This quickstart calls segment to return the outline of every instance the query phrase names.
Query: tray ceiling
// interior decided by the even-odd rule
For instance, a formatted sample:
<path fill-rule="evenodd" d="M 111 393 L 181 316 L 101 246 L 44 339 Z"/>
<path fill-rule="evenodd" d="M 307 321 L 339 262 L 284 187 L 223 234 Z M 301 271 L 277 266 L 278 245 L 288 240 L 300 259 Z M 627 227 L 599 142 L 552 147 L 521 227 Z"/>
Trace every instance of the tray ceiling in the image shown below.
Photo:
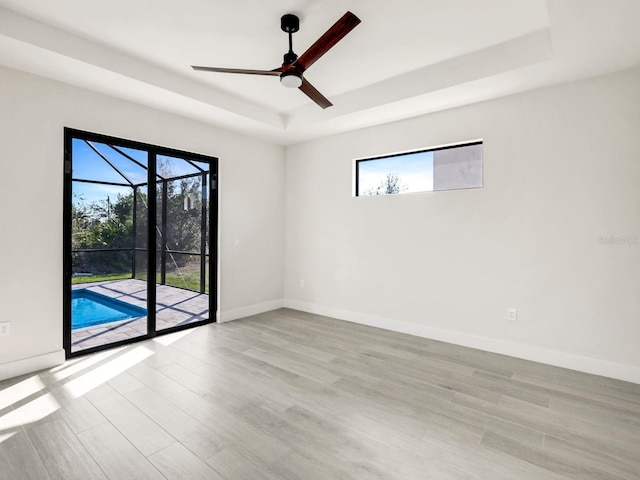
<path fill-rule="evenodd" d="M 239 0 L 234 2 L 205 0 L 154 0 L 91 2 L 84 0 L 0 0 L 0 64 L 285 144 L 423 114 L 540 87 L 614 71 L 640 63 L 640 37 L 635 20 L 640 17 L 640 3 L 635 0 L 608 2 L 589 0 L 397 0 L 393 2 L 378 0 Z M 335 106 L 323 111 L 299 91 L 282 88 L 277 78 L 191 71 L 191 64 L 241 68 L 266 69 L 278 68 L 287 49 L 287 36 L 280 29 L 280 16 L 288 12 L 300 16 L 301 30 L 294 34 L 294 50 L 300 55 L 348 9 L 363 21 L 304 74 Z"/>

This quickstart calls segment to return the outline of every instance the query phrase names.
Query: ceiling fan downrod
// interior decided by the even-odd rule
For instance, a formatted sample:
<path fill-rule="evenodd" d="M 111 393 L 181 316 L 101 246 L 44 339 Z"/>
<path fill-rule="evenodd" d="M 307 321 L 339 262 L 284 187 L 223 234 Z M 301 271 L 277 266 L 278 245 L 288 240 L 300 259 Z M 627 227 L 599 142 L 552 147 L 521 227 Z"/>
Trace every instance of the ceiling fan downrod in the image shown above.
<path fill-rule="evenodd" d="M 292 44 L 292 35 L 299 30 L 299 19 L 296 15 L 290 14 L 286 14 L 281 17 L 281 29 L 286 33 L 288 33 L 289 45 L 289 51 L 283 55 L 283 70 L 280 76 L 281 84 L 286 87 L 291 88 L 299 88 L 302 84 L 302 72 L 297 68 L 285 68 L 293 65 L 297 61 L 298 57 L 293 51 Z"/>

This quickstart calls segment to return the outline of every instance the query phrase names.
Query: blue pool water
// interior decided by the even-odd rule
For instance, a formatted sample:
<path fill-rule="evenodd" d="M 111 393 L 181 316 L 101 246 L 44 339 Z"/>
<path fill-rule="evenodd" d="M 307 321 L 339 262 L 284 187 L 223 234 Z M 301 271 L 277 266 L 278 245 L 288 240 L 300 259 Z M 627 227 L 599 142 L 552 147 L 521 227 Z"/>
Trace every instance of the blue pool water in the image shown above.
<path fill-rule="evenodd" d="M 72 290 L 72 329 L 76 329 L 139 317 L 147 315 L 147 310 L 143 308 L 84 289 Z"/>

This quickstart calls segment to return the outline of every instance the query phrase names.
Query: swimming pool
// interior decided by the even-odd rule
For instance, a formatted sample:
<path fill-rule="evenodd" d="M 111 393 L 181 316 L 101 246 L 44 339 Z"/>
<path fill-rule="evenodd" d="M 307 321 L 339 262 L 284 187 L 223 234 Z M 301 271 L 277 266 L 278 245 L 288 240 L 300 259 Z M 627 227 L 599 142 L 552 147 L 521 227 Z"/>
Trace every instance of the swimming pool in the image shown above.
<path fill-rule="evenodd" d="M 76 329 L 88 327 L 116 321 L 120 321 L 147 315 L 147 310 L 137 306 L 93 292 L 87 289 L 72 290 L 72 329 Z"/>

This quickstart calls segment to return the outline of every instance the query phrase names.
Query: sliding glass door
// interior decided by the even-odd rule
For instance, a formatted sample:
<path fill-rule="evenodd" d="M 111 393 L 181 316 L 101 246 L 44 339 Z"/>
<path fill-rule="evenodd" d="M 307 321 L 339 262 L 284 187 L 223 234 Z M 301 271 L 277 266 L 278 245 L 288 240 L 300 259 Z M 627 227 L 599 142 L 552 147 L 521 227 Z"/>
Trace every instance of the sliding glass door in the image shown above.
<path fill-rule="evenodd" d="M 208 301 L 209 297 L 208 264 L 209 215 L 210 209 L 209 202 L 210 164 L 181 157 L 158 155 L 156 161 L 158 175 L 156 179 L 156 242 L 158 255 L 156 261 L 156 331 L 170 329 L 177 324 L 184 325 L 204 320 L 209 317 Z M 172 308 L 172 304 L 179 305 L 179 308 Z"/>
<path fill-rule="evenodd" d="M 215 321 L 216 292 L 215 275 L 216 269 L 217 193 L 217 159 L 71 129 L 65 129 L 65 251 L 64 340 L 67 356 L 89 352 Z"/>

